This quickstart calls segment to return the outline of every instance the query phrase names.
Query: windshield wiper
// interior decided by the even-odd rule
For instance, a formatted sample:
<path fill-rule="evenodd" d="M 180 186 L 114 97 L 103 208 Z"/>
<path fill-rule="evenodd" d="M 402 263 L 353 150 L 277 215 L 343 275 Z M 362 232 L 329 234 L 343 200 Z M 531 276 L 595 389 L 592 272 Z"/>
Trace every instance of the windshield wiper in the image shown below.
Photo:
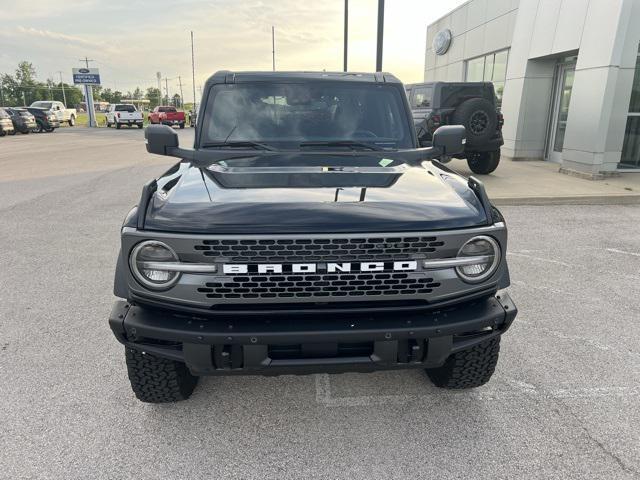
<path fill-rule="evenodd" d="M 218 142 L 206 143 L 201 146 L 203 148 L 208 148 L 239 147 L 248 147 L 263 150 L 274 151 L 278 151 L 273 147 L 263 143 L 251 141 L 239 140 L 237 141 L 230 141 Z"/>
<path fill-rule="evenodd" d="M 300 143 L 300 147 L 344 147 L 349 147 L 353 149 L 362 149 L 379 151 L 384 149 L 376 145 L 368 143 L 356 141 L 346 140 L 337 140 L 335 141 L 309 141 Z"/>

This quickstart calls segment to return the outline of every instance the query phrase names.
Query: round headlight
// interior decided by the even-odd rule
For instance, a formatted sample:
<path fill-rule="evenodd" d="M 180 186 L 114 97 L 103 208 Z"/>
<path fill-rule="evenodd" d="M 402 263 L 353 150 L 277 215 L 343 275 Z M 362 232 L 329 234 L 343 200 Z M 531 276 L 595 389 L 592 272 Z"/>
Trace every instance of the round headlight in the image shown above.
<path fill-rule="evenodd" d="M 477 236 L 466 242 L 458 252 L 458 257 L 477 257 L 479 262 L 466 265 L 462 265 L 456 268 L 456 272 L 464 281 L 472 283 L 480 282 L 486 279 L 494 273 L 500 261 L 501 252 L 497 241 L 491 237 L 487 236 Z"/>
<path fill-rule="evenodd" d="M 175 271 L 167 270 L 161 268 L 163 264 L 175 262 L 179 260 L 176 254 L 170 247 L 163 243 L 158 241 L 145 241 L 140 243 L 132 250 L 129 261 L 131 270 L 136 280 L 149 289 L 167 289 L 177 282 L 180 273 Z"/>

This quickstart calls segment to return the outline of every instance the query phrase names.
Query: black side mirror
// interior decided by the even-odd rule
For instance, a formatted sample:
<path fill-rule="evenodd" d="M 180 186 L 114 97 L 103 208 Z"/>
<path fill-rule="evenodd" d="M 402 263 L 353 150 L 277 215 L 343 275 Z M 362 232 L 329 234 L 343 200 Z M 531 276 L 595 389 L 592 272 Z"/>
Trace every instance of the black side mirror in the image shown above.
<path fill-rule="evenodd" d="M 149 153 L 161 155 L 171 155 L 170 149 L 176 149 L 179 145 L 178 135 L 172 128 L 166 125 L 150 125 L 145 130 L 146 148 Z"/>
<path fill-rule="evenodd" d="M 440 151 L 442 155 L 449 156 L 461 153 L 464 151 L 465 145 L 466 131 L 464 126 L 460 125 L 446 125 L 438 128 L 433 134 L 432 145 Z"/>

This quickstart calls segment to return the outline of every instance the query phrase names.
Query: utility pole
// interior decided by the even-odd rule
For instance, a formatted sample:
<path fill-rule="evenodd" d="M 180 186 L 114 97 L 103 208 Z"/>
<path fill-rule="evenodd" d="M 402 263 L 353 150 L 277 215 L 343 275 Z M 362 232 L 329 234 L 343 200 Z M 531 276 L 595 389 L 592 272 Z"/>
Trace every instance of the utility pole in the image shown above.
<path fill-rule="evenodd" d="M 63 101 L 65 108 L 67 107 L 66 96 L 64 85 L 62 77 L 62 71 L 58 71 L 57 73 L 59 73 L 60 77 L 60 84 L 62 89 L 63 97 Z"/>
<path fill-rule="evenodd" d="M 184 104 L 183 90 L 182 87 L 181 76 L 178 76 L 179 81 L 180 95 L 181 108 L 183 108 Z"/>
<path fill-rule="evenodd" d="M 95 114 L 95 109 L 93 99 L 93 90 L 91 85 L 84 85 L 86 106 L 87 106 L 87 111 L 89 118 L 89 127 L 96 127 L 97 125 Z M 95 61 L 85 56 L 85 58 L 78 61 L 85 62 L 86 68 L 89 69 L 89 62 Z"/>
<path fill-rule="evenodd" d="M 83 59 L 81 59 L 78 61 L 85 62 L 86 66 L 86 68 L 89 68 L 89 62 L 93 62 L 96 61 L 92 59 L 88 59 L 85 55 L 85 58 Z"/>
<path fill-rule="evenodd" d="M 343 63 L 343 71 L 347 73 L 348 67 L 347 68 L 348 41 L 348 0 L 344 0 L 344 40 Z"/>
<path fill-rule="evenodd" d="M 275 70 L 275 34 L 274 27 L 272 24 L 272 66 L 274 72 Z"/>
<path fill-rule="evenodd" d="M 196 95 L 195 74 L 194 49 L 193 30 L 192 32 L 191 30 L 191 46 L 192 68 L 192 74 L 193 96 L 193 112 L 197 112 L 196 105 Z"/>
<path fill-rule="evenodd" d="M 377 44 L 376 67 L 376 72 L 382 72 L 382 64 L 383 42 L 384 18 L 384 0 L 378 0 L 378 7 L 377 30 Z"/>

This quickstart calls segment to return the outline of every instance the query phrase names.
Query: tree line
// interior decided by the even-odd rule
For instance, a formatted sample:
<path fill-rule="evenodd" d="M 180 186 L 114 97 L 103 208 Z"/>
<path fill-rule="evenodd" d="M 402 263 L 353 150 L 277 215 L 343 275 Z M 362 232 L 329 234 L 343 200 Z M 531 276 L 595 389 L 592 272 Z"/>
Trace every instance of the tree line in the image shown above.
<path fill-rule="evenodd" d="M 52 77 L 40 82 L 37 78 L 36 68 L 30 62 L 21 61 L 13 74 L 0 73 L 0 106 L 19 106 L 28 105 L 39 100 L 66 101 L 68 107 L 74 107 L 84 101 L 84 96 L 82 90 L 76 86 L 61 82 L 56 82 Z M 147 88 L 144 92 L 137 86 L 134 91 L 122 92 L 118 90 L 114 90 L 96 85 L 93 89 L 94 101 L 102 101 L 110 103 L 119 103 L 122 99 L 149 100 L 151 109 L 168 99 L 162 99 L 160 90 L 155 87 Z"/>

